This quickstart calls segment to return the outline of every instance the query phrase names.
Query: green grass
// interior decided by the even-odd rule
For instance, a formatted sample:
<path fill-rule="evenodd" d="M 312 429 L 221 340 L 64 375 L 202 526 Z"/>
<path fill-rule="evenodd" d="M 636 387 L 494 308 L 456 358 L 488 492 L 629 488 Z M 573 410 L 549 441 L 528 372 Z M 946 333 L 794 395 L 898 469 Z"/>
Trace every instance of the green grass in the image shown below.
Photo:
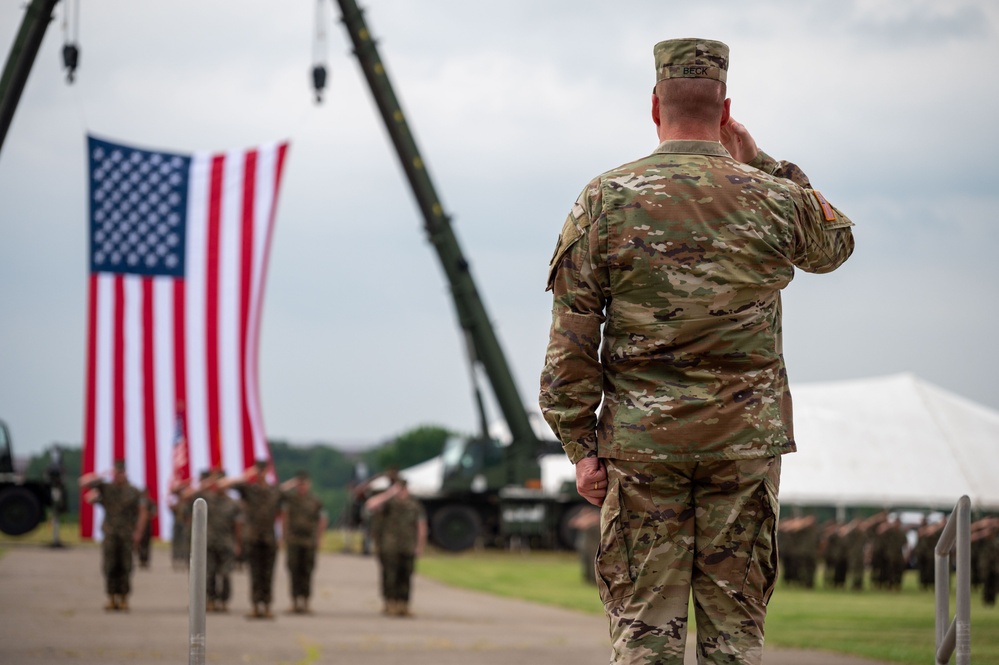
<path fill-rule="evenodd" d="M 918 589 L 914 571 L 906 573 L 904 589 L 896 592 L 869 590 L 858 592 L 817 588 L 810 590 L 779 584 L 769 607 L 767 623 L 767 644 L 771 646 L 836 652 L 884 661 L 915 665 L 934 662 L 934 591 Z M 433 553 L 418 561 L 418 573 L 447 584 L 504 596 L 519 598 L 578 611 L 598 614 L 603 612 L 595 587 L 582 581 L 581 567 L 575 554 L 542 552 L 526 554 L 488 552 L 453 555 Z M 999 663 L 999 607 L 982 606 L 979 592 L 973 591 L 971 633 L 973 663 Z"/>

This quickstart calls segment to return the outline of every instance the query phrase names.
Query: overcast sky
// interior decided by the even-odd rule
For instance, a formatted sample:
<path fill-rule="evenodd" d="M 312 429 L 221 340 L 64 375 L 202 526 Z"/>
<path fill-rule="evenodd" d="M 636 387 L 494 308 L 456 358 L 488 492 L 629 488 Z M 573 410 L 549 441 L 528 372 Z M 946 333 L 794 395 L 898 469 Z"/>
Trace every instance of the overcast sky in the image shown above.
<path fill-rule="evenodd" d="M 856 252 L 838 272 L 823 276 L 799 275 L 784 294 L 785 353 L 792 384 L 907 373 L 999 410 L 997 168 L 999 100 L 999 8 L 988 0 L 741 1 L 697 3 L 508 0 L 500 4 L 452 0 L 366 0 L 362 5 L 388 71 L 496 327 L 526 404 L 534 409 L 550 319 L 550 296 L 544 292 L 545 269 L 565 216 L 584 184 L 596 174 L 653 151 L 657 142 L 650 116 L 654 42 L 693 35 L 725 41 L 731 48 L 729 88 L 733 112 L 769 154 L 798 163 L 822 192 L 855 221 Z M 87 268 L 86 133 L 171 151 L 226 150 L 287 138 L 291 143 L 273 239 L 260 346 L 262 400 L 268 437 L 296 442 L 380 442 L 422 423 L 472 432 L 476 421 L 465 357 L 447 284 L 332 4 L 325 25 L 330 80 L 323 105 L 314 104 L 310 83 L 316 3 L 312 0 L 175 0 L 169 3 L 87 0 L 80 18 L 81 61 L 75 84 L 67 86 L 60 62 L 63 2 L 49 30 L 0 154 L 0 415 L 11 427 L 19 455 L 82 440 Z M 5 60 L 22 16 L 22 2 L 0 2 L 0 44 Z"/>

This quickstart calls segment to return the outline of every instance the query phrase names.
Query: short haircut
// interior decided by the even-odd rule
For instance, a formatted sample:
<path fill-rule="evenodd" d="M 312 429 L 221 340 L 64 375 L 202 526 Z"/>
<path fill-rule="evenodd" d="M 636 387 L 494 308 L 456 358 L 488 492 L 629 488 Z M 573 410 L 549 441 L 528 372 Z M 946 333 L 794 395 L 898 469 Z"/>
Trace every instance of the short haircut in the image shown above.
<path fill-rule="evenodd" d="M 660 106 L 667 120 L 685 119 L 714 124 L 720 121 L 723 111 L 727 85 L 717 80 L 702 78 L 672 78 L 660 81 L 656 85 L 655 90 Z"/>

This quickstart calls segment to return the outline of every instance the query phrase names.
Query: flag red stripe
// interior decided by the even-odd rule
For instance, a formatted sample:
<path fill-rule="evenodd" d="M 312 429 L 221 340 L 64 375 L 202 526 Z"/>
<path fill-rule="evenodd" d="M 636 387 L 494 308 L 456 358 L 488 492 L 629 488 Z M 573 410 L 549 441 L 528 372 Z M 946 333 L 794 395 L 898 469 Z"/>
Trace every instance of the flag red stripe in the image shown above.
<path fill-rule="evenodd" d="M 187 445 L 187 400 L 186 389 L 187 381 L 186 362 L 186 327 L 185 304 L 186 296 L 185 281 L 181 279 L 173 279 L 173 310 L 174 375 L 175 417 L 181 435 L 184 439 L 183 445 Z M 184 451 L 185 464 L 180 468 L 174 469 L 176 477 L 172 480 L 179 481 L 191 479 L 188 451 Z"/>
<path fill-rule="evenodd" d="M 256 194 L 256 180 L 257 150 L 246 152 L 244 167 L 243 197 L 242 206 L 242 222 L 243 236 L 241 241 L 239 333 L 240 339 L 240 377 L 243 461 L 244 467 L 248 467 L 254 460 L 255 456 L 252 424 L 249 411 L 246 361 L 248 344 L 250 304 L 253 268 L 254 214 L 254 202 Z"/>
<path fill-rule="evenodd" d="M 95 465 L 96 397 L 97 302 L 97 274 L 92 273 L 89 277 L 88 310 L 89 314 L 87 338 L 86 383 L 84 441 L 82 468 L 82 473 L 93 473 Z M 80 504 L 80 521 L 81 535 L 85 538 L 91 538 L 93 534 L 93 507 L 81 499 Z"/>
<path fill-rule="evenodd" d="M 145 484 L 150 500 L 159 505 L 158 495 L 157 450 L 155 388 L 155 371 L 154 360 L 156 356 L 154 329 L 155 323 L 153 313 L 154 295 L 152 278 L 145 277 L 141 279 L 142 301 L 142 366 L 143 414 L 145 453 Z M 152 526 L 154 534 L 158 534 L 158 522 L 154 519 Z"/>
<path fill-rule="evenodd" d="M 219 371 L 219 289 L 221 214 L 224 156 L 218 155 L 213 157 L 211 165 L 206 262 L 206 360 L 208 435 L 210 462 L 212 467 L 221 465 Z"/>
<path fill-rule="evenodd" d="M 113 375 L 113 437 L 112 442 L 113 460 L 120 460 L 125 458 L 125 309 L 125 295 L 124 278 L 121 274 L 114 277 L 113 330 L 113 353 L 114 358 L 112 371 Z"/>

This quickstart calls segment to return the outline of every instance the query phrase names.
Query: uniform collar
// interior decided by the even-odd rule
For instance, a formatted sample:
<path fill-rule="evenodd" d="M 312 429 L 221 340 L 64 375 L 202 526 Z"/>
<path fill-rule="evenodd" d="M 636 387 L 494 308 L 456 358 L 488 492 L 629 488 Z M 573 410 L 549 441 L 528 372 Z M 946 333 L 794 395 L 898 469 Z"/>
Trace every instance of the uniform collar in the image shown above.
<path fill-rule="evenodd" d="M 660 154 L 666 153 L 671 154 L 696 154 L 716 156 L 729 157 L 729 153 L 721 143 L 715 141 L 693 140 L 666 140 L 661 143 L 655 151 L 655 153 Z"/>

